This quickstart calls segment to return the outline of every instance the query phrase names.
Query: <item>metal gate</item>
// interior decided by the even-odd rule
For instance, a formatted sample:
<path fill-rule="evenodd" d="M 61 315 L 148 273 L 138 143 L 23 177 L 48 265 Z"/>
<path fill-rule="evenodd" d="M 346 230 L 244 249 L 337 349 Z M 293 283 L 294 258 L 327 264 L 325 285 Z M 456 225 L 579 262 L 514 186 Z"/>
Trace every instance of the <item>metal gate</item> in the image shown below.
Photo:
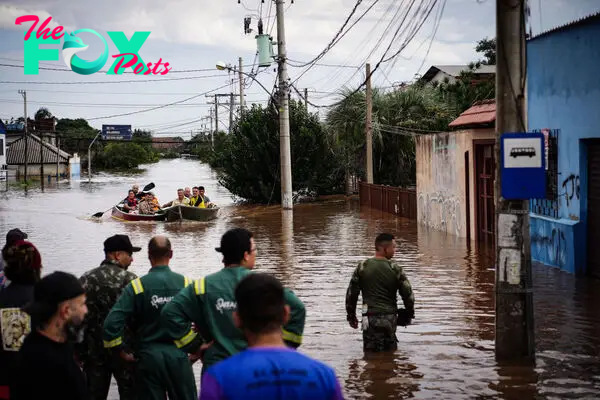
<path fill-rule="evenodd" d="M 494 146 L 494 141 L 475 141 L 476 189 L 476 210 L 477 242 L 495 245 L 495 223 L 496 221 L 494 201 L 495 167 Z"/>
<path fill-rule="evenodd" d="M 600 141 L 590 141 L 588 144 L 588 202 L 587 225 L 587 264 L 589 274 L 600 279 L 600 246 L 598 245 L 600 242 Z"/>

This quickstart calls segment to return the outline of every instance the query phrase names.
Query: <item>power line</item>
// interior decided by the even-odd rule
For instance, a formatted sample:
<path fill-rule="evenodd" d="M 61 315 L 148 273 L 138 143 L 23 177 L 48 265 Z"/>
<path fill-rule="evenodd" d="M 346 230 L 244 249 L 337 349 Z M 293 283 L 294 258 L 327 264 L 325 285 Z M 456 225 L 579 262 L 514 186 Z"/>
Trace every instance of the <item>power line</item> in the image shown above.
<path fill-rule="evenodd" d="M 70 81 L 64 82 L 50 82 L 44 81 L 40 82 L 36 81 L 0 81 L 0 84 L 20 84 L 43 85 L 68 85 L 91 84 L 111 84 L 134 83 L 138 83 L 151 82 L 156 83 L 168 81 L 186 80 L 203 79 L 219 77 L 223 77 L 223 74 L 217 74 L 213 75 L 196 76 L 188 77 L 170 78 L 156 79 L 126 80 L 112 81 L 114 80 L 104 81 L 84 81 L 74 82 Z"/>
<path fill-rule="evenodd" d="M 169 70 L 168 74 L 177 73 L 184 73 L 207 72 L 212 72 L 218 69 L 214 68 L 195 69 L 177 70 Z M 67 68 L 45 67 L 39 66 L 38 68 L 41 70 L 55 71 L 64 72 L 74 72 Z M 20 65 L 8 64 L 0 63 L 0 67 L 8 67 L 24 69 L 24 65 Z M 135 73 L 132 71 L 123 71 L 122 74 L 131 74 L 140 75 Z M 106 70 L 101 70 L 96 73 L 105 73 L 110 72 Z M 250 67 L 253 65 L 245 65 L 242 67 Z M 50 64 L 49 62 L 44 64 Z"/>

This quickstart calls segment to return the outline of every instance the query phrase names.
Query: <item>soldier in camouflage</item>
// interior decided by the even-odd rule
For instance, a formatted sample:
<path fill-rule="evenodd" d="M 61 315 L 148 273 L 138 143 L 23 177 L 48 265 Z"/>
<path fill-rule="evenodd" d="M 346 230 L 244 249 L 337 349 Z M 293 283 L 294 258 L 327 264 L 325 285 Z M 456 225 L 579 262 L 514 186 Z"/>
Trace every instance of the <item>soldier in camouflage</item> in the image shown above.
<path fill-rule="evenodd" d="M 381 233 L 375 240 L 376 257 L 361 261 L 354 271 L 346 295 L 346 302 L 347 320 L 352 328 L 357 329 L 358 325 L 356 310 L 359 295 L 362 291 L 363 302 L 362 313 L 363 347 L 365 351 L 392 351 L 397 349 L 396 328 L 398 324 L 407 325 L 414 316 L 414 297 L 410 283 L 401 266 L 390 261 L 394 255 L 396 247 L 395 238 L 392 234 Z M 397 292 L 399 292 L 404 304 L 405 310 L 397 310 Z"/>
<path fill-rule="evenodd" d="M 125 351 L 116 353 L 103 347 L 103 329 L 104 321 L 125 287 L 133 280 L 137 278 L 135 274 L 126 270 L 133 261 L 133 252 L 138 252 L 142 248 L 132 246 L 129 237 L 125 235 L 114 235 L 104 242 L 105 259 L 100 266 L 85 273 L 80 280 L 86 291 L 88 312 L 85 322 L 87 327 L 84 340 L 77 348 L 78 356 L 87 378 L 87 384 L 93 400 L 107 400 L 112 375 L 114 375 L 118 385 L 120 399 L 131 400 L 136 398 L 132 360 L 127 358 L 129 354 Z"/>

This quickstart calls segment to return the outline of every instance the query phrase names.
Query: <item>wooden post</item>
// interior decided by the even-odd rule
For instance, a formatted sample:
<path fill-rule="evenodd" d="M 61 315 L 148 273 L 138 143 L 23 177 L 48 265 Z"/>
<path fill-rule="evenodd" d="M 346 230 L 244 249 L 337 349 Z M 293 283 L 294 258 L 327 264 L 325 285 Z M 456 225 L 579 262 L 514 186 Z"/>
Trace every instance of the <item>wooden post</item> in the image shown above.
<path fill-rule="evenodd" d="M 40 134 L 39 138 L 40 140 L 40 176 L 42 192 L 44 189 L 44 160 L 43 153 L 44 147 L 43 138 L 43 134 Z"/>
<path fill-rule="evenodd" d="M 366 74 L 367 78 L 366 83 L 366 104 L 367 108 L 366 113 L 366 163 L 367 163 L 366 167 L 367 181 L 369 184 L 373 184 L 373 154 L 372 131 L 372 99 L 371 76 L 371 70 L 370 65 L 368 62 L 366 65 Z"/>

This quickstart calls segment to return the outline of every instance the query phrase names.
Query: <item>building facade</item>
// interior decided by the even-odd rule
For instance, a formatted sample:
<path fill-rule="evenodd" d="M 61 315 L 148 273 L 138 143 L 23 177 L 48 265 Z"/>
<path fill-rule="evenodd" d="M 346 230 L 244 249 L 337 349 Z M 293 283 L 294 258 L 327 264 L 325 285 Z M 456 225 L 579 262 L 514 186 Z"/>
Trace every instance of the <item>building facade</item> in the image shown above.
<path fill-rule="evenodd" d="M 580 275 L 589 274 L 600 278 L 600 184 L 600 113 L 597 108 L 600 103 L 600 81 L 596 75 L 600 59 L 600 13 L 571 24 L 548 31 L 529 40 L 527 44 L 527 105 L 528 129 L 543 131 L 546 136 L 548 155 L 548 193 L 546 199 L 531 200 L 531 225 L 532 259 Z"/>

